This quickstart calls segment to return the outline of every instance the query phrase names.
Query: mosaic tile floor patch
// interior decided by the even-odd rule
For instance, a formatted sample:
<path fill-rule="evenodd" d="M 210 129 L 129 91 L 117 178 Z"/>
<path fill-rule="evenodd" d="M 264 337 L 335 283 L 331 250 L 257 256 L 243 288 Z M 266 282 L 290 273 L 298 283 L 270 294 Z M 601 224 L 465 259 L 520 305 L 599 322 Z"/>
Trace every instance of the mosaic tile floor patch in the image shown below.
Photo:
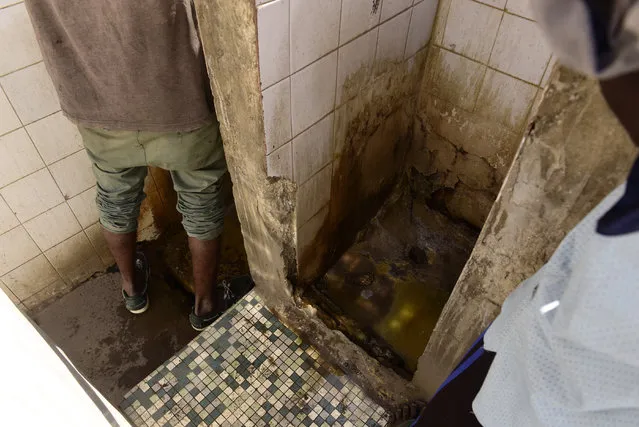
<path fill-rule="evenodd" d="M 304 343 L 266 308 L 252 291 L 213 325 L 203 332 L 184 349 L 152 373 L 126 395 L 120 407 L 133 424 L 137 426 L 331 426 L 385 426 L 387 422 L 384 410 L 366 397 L 361 389 L 344 376 L 337 373 L 322 359 L 314 348 Z"/>

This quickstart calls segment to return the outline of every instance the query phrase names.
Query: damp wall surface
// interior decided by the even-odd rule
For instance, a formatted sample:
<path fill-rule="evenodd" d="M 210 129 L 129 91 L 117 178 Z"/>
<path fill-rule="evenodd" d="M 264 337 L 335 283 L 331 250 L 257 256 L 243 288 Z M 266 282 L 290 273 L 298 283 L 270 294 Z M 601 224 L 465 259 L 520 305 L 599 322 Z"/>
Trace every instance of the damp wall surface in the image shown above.
<path fill-rule="evenodd" d="M 472 0 L 441 0 L 430 45 L 425 75 L 421 85 L 416 117 L 413 144 L 408 166 L 413 194 L 426 199 L 430 205 L 455 218 L 461 219 L 478 228 L 482 227 L 514 157 L 535 102 L 540 98 L 554 64 L 551 54 L 532 16 L 526 0 L 493 0 L 480 2 Z"/>
<path fill-rule="evenodd" d="M 504 300 L 514 288 L 537 271 L 549 258 L 565 235 L 597 204 L 611 191 L 625 180 L 637 151 L 601 96 L 597 82 L 562 68 L 552 76 L 541 103 L 487 219 L 473 251 L 446 305 L 421 358 L 413 381 L 430 397 L 479 335 L 497 315 Z"/>
<path fill-rule="evenodd" d="M 258 1 L 257 17 L 261 84 L 263 98 L 268 176 L 286 177 L 297 185 L 296 214 L 297 250 L 300 284 L 316 280 L 354 240 L 356 234 L 375 214 L 402 173 L 411 139 L 416 89 L 420 79 L 438 0 L 324 0 L 320 1 L 276 0 L 269 2 Z"/>

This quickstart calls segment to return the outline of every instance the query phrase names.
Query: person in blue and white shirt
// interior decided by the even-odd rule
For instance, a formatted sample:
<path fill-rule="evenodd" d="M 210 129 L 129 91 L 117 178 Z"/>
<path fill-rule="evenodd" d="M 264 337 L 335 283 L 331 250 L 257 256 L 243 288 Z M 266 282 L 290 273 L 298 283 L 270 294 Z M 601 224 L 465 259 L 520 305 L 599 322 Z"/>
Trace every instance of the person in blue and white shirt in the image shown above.
<path fill-rule="evenodd" d="M 570 232 L 547 263 L 534 275 L 524 282 L 507 298 L 498 317 L 442 386 L 418 419 L 405 424 L 418 427 L 447 426 L 525 427 L 540 426 L 639 426 L 639 160 L 636 160 L 626 183 L 613 191 Z M 603 95 L 635 144 L 639 142 L 639 0 L 530 0 L 538 22 L 561 63 L 599 79 Z"/>

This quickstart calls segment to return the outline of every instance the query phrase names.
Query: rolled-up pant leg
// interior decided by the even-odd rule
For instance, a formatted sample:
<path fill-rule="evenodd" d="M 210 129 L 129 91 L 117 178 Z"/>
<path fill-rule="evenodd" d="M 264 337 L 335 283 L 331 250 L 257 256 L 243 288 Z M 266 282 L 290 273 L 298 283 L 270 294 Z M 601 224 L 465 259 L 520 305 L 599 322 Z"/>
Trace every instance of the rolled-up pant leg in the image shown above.
<path fill-rule="evenodd" d="M 143 190 L 144 182 L 147 172 L 147 167 L 137 167 L 121 169 L 111 168 L 93 163 L 93 169 L 97 182 L 97 192 L 96 201 L 100 216 L 100 222 L 106 230 L 115 233 L 129 233 L 137 230 L 140 206 L 145 197 Z"/>
<path fill-rule="evenodd" d="M 182 224 L 188 236 L 203 240 L 211 240 L 216 238 L 222 233 L 225 212 L 224 203 L 221 187 L 221 179 L 227 169 L 225 161 L 222 157 L 204 169 L 191 171 L 171 171 L 174 187 L 178 195 L 177 209 L 183 216 Z"/>

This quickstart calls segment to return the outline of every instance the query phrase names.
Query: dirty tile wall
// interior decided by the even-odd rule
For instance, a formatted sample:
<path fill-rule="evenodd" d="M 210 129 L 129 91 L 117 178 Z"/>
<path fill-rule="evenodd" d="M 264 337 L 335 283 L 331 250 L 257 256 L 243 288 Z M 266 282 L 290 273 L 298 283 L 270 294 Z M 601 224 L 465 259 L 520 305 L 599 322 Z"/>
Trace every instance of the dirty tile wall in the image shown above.
<path fill-rule="evenodd" d="M 298 186 L 297 210 L 298 256 L 313 239 L 328 215 L 334 171 L 341 150 L 339 110 L 359 95 L 353 88 L 353 77 L 359 73 L 371 74 L 383 64 L 392 63 L 404 66 L 408 69 L 415 63 L 416 54 L 423 51 L 429 40 L 438 0 L 275 0 L 271 1 L 257 0 L 259 54 L 265 125 L 268 175 L 292 179 Z"/>
<path fill-rule="evenodd" d="M 102 237 L 94 201 L 95 193 L 95 181 L 77 128 L 61 114 L 56 92 L 42 61 L 39 48 L 24 4 L 10 0 L 0 0 L 0 286 L 13 301 L 29 309 L 34 307 L 111 265 L 113 261 Z M 152 199 L 155 184 L 151 181 L 146 187 Z M 149 226 L 149 219 L 142 219 L 141 226 Z"/>
<path fill-rule="evenodd" d="M 517 149 L 536 100 L 540 99 L 554 64 L 550 51 L 533 19 L 527 0 L 441 0 L 437 16 L 419 103 L 415 131 L 412 159 L 412 184 L 416 193 L 424 195 L 451 214 L 481 228 L 501 185 Z"/>

